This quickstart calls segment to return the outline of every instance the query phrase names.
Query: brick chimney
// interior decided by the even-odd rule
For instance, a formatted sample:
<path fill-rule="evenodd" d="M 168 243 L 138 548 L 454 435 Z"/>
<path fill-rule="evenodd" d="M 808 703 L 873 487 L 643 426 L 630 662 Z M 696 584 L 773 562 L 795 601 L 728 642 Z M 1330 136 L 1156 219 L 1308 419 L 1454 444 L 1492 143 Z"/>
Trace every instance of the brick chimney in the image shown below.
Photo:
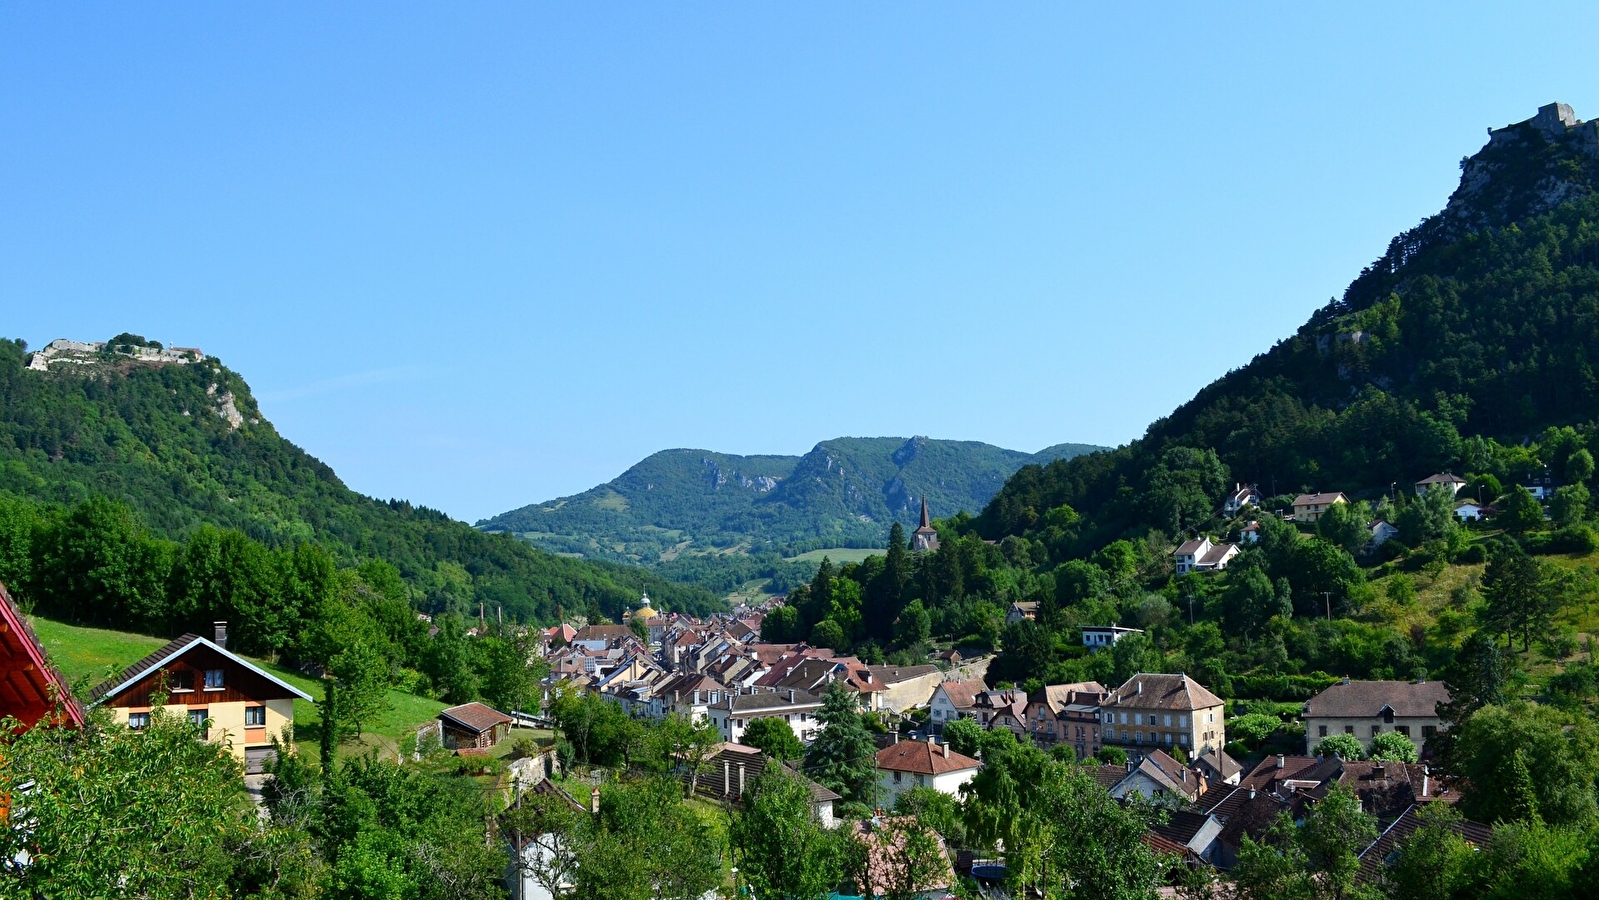
<path fill-rule="evenodd" d="M 226 649 L 227 645 L 227 621 L 213 621 L 214 635 L 213 642 L 220 648 Z"/>

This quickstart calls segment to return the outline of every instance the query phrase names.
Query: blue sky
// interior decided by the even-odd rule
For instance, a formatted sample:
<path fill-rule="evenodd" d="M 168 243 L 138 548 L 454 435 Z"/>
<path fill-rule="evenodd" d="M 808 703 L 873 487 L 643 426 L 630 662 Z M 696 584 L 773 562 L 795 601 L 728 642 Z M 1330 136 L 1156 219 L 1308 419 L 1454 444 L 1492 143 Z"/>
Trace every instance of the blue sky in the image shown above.
<path fill-rule="evenodd" d="M 663 447 L 797 453 L 830 436 L 927 434 L 1033 450 L 1061 441 L 1124 443 L 1214 378 L 1289 334 L 1384 249 L 1390 237 L 1441 207 L 1488 128 L 1523 119 L 1556 98 L 1599 117 L 1594 7 L 1320 5 L 1105 9 L 1059 4 L 730 4 L 146 5 L 6 3 L 0 13 L 0 333 L 38 346 L 58 336 L 100 340 L 125 330 L 207 350 L 247 377 L 276 427 L 368 495 L 406 497 L 470 520 L 595 485 Z"/>

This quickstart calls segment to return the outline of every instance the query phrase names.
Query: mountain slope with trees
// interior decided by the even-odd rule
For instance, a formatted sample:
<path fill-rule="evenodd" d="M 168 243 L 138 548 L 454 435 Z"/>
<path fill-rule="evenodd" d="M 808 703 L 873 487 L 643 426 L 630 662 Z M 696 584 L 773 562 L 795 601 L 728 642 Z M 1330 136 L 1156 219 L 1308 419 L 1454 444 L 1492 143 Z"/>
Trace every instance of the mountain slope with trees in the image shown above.
<path fill-rule="evenodd" d="M 40 533 L 33 523 L 79 517 L 88 532 L 68 527 L 61 534 L 100 534 L 111 544 L 146 547 L 148 554 L 169 553 L 163 541 L 189 542 L 209 526 L 292 557 L 294 548 L 313 541 L 341 567 L 382 560 L 399 571 L 409 602 L 422 611 L 475 615 L 480 603 L 517 621 L 552 621 L 559 613 L 614 617 L 646 591 L 665 608 L 704 612 L 718 607 L 716 597 L 701 589 L 680 585 L 638 568 L 556 557 L 504 535 L 486 534 L 431 509 L 361 496 L 345 486 L 330 468 L 281 436 L 261 414 L 244 380 L 214 357 L 188 365 L 146 364 L 108 351 L 80 365 L 53 364 L 47 372 L 26 369 L 26 346 L 20 341 L 0 340 L 0 499 L 8 513 L 0 523 L 0 557 L 27 558 L 25 534 Z M 109 591 L 125 601 L 130 593 L 157 597 L 155 584 Z M 164 623 L 178 615 L 166 610 L 141 613 L 137 622 Z M 130 568 L 154 579 L 164 570 L 155 563 Z M 12 588 L 27 594 L 26 579 L 14 575 Z M 19 563 L 17 571 L 45 571 Z"/>
<path fill-rule="evenodd" d="M 1115 450 L 1020 469 L 974 522 L 975 531 L 990 539 L 1049 532 L 1049 511 L 1068 507 L 1077 519 L 1068 536 L 1055 529 L 1057 559 L 1085 555 L 1117 539 L 1190 533 L 1208 521 L 1234 482 L 1254 482 L 1270 494 L 1317 490 L 1373 495 L 1452 467 L 1513 483 L 1544 472 L 1563 482 L 1567 459 L 1592 439 L 1558 440 L 1544 459 L 1519 446 L 1549 427 L 1588 423 L 1599 408 L 1599 158 L 1579 130 L 1551 134 L 1530 121 L 1496 132 L 1488 147 L 1462 162 L 1463 180 L 1445 210 L 1391 241 L 1388 251 L 1354 280 L 1341 298 L 1318 310 L 1297 333 L 1200 391 L 1195 398 L 1152 424 L 1143 438 Z"/>
<path fill-rule="evenodd" d="M 1101 448 L 1078 444 L 1060 444 L 1031 455 L 982 443 L 914 438 L 842 438 L 821 442 L 803 456 L 737 456 L 687 448 L 654 453 L 610 482 L 577 495 L 523 507 L 477 523 L 485 530 L 514 532 L 549 550 L 648 565 L 668 564 L 686 553 L 797 554 L 824 547 L 883 547 L 892 523 L 915 526 L 922 498 L 939 513 L 980 510 L 1013 472 L 1025 465 L 1066 459 Z"/>

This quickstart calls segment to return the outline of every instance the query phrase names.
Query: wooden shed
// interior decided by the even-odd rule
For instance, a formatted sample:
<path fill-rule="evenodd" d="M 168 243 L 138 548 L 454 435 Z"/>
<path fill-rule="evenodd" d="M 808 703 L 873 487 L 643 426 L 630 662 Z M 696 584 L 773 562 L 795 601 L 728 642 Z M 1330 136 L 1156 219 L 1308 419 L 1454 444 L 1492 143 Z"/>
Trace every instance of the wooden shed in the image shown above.
<path fill-rule="evenodd" d="M 511 717 L 481 703 L 473 702 L 442 710 L 438 716 L 442 725 L 442 744 L 447 749 L 490 749 L 506 736 L 514 721 Z"/>

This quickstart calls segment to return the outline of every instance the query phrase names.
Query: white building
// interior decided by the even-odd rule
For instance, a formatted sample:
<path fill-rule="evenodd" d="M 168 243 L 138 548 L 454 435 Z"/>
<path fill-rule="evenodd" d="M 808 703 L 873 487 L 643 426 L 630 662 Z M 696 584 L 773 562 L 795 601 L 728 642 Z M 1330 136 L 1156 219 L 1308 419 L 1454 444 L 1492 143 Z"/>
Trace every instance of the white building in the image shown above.
<path fill-rule="evenodd" d="M 780 691 L 730 695 L 707 708 L 707 714 L 711 722 L 719 731 L 724 741 L 741 744 L 745 730 L 752 721 L 759 718 L 780 718 L 787 723 L 800 742 L 809 743 L 822 727 L 816 715 L 822 705 L 821 697 L 802 690 L 789 689 Z"/>
<path fill-rule="evenodd" d="M 1118 641 L 1129 634 L 1143 634 L 1143 629 L 1111 625 L 1113 626 L 1083 626 L 1082 631 L 1082 645 L 1093 651 L 1114 646 Z"/>
<path fill-rule="evenodd" d="M 1197 539 L 1189 540 L 1180 545 L 1174 553 L 1176 564 L 1176 573 L 1180 575 L 1198 571 L 1215 571 L 1225 569 L 1227 565 L 1239 552 L 1237 545 L 1229 543 L 1212 543 L 1208 536 L 1203 536 Z"/>
<path fill-rule="evenodd" d="M 951 751 L 948 744 L 936 744 L 931 741 L 903 740 L 879 751 L 876 756 L 878 779 L 877 805 L 887 809 L 893 806 L 900 795 L 916 787 L 926 787 L 952 796 L 958 793 L 961 786 L 972 780 L 981 765 L 978 760 Z"/>

